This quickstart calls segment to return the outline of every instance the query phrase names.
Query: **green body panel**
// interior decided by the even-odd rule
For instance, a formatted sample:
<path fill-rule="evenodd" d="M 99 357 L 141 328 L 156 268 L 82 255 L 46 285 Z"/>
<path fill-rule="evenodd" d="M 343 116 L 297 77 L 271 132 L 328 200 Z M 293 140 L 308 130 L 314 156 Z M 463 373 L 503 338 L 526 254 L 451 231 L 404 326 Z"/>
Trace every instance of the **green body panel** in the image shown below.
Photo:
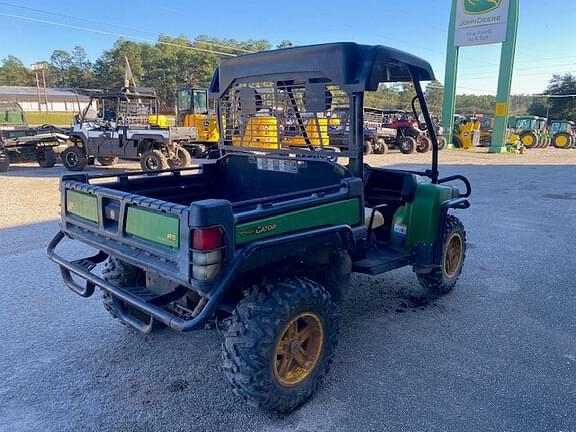
<path fill-rule="evenodd" d="M 236 226 L 236 244 L 241 244 L 256 240 L 306 229 L 324 226 L 344 224 L 353 226 L 361 223 L 361 210 L 358 198 L 345 200 L 304 209 L 246 223 L 240 224 Z"/>
<path fill-rule="evenodd" d="M 392 223 L 392 238 L 402 236 L 402 241 L 395 242 L 396 245 L 409 252 L 413 249 L 415 243 L 420 242 L 433 243 L 436 239 L 438 226 L 440 219 L 440 208 L 442 203 L 453 198 L 453 188 L 449 186 L 440 185 L 428 183 L 420 183 L 417 187 L 413 201 L 401 207 L 395 212 Z"/>
<path fill-rule="evenodd" d="M 70 190 L 66 190 L 66 212 L 95 223 L 99 223 L 99 214 L 97 196 L 81 192 Z"/>
<path fill-rule="evenodd" d="M 141 208 L 134 206 L 130 206 L 127 210 L 125 232 L 130 235 L 140 239 L 173 249 L 179 249 L 179 220 L 177 217 L 160 212 Z"/>

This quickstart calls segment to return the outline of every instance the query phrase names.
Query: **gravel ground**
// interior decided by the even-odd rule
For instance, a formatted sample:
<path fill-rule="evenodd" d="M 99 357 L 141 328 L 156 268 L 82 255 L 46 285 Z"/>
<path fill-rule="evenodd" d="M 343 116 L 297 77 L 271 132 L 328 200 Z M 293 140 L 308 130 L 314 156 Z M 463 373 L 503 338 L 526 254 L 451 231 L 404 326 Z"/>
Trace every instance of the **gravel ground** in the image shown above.
<path fill-rule="evenodd" d="M 576 263 L 575 215 L 576 211 L 576 152 L 544 149 L 521 155 L 497 155 L 441 152 L 442 175 L 467 174 L 474 187 L 471 209 L 459 213 L 468 230 L 469 248 L 464 273 L 454 293 L 431 303 L 420 302 L 420 290 L 411 269 L 401 269 L 376 278 L 354 276 L 351 297 L 341 305 L 341 334 L 335 363 L 324 385 L 308 404 L 287 417 L 269 416 L 244 405 L 229 389 L 220 368 L 220 336 L 213 329 L 184 335 L 165 330 L 146 337 L 129 330 L 110 319 L 96 296 L 85 301 L 65 288 L 56 266 L 45 258 L 44 247 L 57 230 L 58 204 L 57 182 L 63 168 L 39 169 L 32 165 L 16 166 L 0 180 L 0 431 L 364 431 L 576 431 L 576 296 L 573 273 Z M 393 154 L 367 157 L 369 163 L 423 168 L 430 156 Z M 84 246 L 67 241 L 62 247 L 69 256 L 85 254 Z M 123 164 L 122 168 L 136 168 L 135 164 Z"/>

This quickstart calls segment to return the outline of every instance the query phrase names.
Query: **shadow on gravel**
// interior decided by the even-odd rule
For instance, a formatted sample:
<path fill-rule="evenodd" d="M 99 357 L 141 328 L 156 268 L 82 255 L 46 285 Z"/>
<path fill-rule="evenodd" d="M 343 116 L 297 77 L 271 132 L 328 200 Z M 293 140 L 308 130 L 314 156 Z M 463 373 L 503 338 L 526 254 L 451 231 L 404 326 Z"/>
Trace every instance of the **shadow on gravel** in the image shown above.
<path fill-rule="evenodd" d="M 32 162 L 27 164 L 12 164 L 7 172 L 3 173 L 0 173 L 0 178 L 5 177 L 36 177 L 41 178 L 60 177 L 63 175 L 76 173 L 66 169 L 63 165 L 58 164 L 50 168 L 42 168 Z M 105 167 L 97 165 L 87 166 L 82 172 L 89 174 L 111 174 L 120 173 L 126 171 L 135 171 L 140 169 L 139 165 L 135 162 L 127 161 L 121 161 L 119 166 L 113 167 Z"/>

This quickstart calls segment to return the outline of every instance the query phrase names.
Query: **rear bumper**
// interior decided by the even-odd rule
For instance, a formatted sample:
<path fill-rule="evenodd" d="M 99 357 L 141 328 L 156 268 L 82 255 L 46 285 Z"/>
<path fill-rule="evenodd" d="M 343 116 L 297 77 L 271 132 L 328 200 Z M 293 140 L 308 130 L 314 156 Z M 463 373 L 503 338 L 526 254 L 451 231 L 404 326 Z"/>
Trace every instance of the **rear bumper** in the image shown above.
<path fill-rule="evenodd" d="M 137 330 L 148 334 L 152 329 L 155 320 L 175 330 L 185 332 L 200 328 L 213 314 L 218 307 L 247 260 L 256 250 L 279 246 L 307 238 L 338 234 L 343 234 L 354 243 L 354 233 L 349 225 L 334 225 L 290 234 L 280 237 L 265 239 L 252 242 L 241 249 L 228 265 L 222 276 L 217 280 L 207 296 L 207 302 L 198 315 L 189 319 L 185 319 L 132 293 L 129 289 L 118 287 L 93 274 L 92 270 L 107 258 L 108 254 L 102 251 L 93 256 L 71 261 L 67 260 L 56 253 L 55 249 L 65 236 L 65 232 L 59 231 L 47 246 L 47 257 L 59 266 L 65 284 L 74 292 L 83 297 L 89 297 L 94 293 L 96 286 L 109 293 L 115 298 L 120 319 Z M 140 311 L 151 318 L 148 322 L 142 322 L 122 309 L 120 301 Z M 84 281 L 82 286 L 73 279 L 72 275 Z"/>
<path fill-rule="evenodd" d="M 74 292 L 83 297 L 90 297 L 98 287 L 110 293 L 117 299 L 151 317 L 150 321 L 145 323 L 135 318 L 119 307 L 119 318 L 136 329 L 144 333 L 148 333 L 152 330 L 153 320 L 160 322 L 176 331 L 190 331 L 198 328 L 203 325 L 213 311 L 220 298 L 217 291 L 215 291 L 202 311 L 195 317 L 189 320 L 180 317 L 160 307 L 150 303 L 133 294 L 129 290 L 118 287 L 95 275 L 91 271 L 109 255 L 101 251 L 95 256 L 69 261 L 59 255 L 54 250 L 66 235 L 60 230 L 47 246 L 47 255 L 49 259 L 58 264 L 65 284 Z M 72 275 L 83 280 L 83 286 L 73 279 Z"/>

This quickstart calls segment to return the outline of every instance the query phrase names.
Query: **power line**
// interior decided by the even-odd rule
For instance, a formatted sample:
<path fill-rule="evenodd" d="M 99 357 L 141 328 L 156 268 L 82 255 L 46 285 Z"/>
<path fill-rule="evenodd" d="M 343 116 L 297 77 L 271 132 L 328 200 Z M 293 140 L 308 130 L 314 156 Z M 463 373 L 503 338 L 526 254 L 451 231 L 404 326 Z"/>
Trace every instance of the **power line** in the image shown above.
<path fill-rule="evenodd" d="M 563 98 L 576 97 L 576 94 L 563 94 L 555 95 L 557 94 L 552 95 L 540 94 L 536 94 L 534 95 L 530 95 L 531 97 L 548 98 Z"/>
<path fill-rule="evenodd" d="M 11 7 L 40 13 L 55 16 L 71 19 L 80 20 L 96 24 L 116 27 L 138 33 L 153 35 L 157 36 L 157 33 L 155 33 L 148 31 L 110 23 L 64 14 L 46 10 L 12 4 L 12 3 L 0 1 L 0 5 L 3 5 Z M 238 47 L 232 47 L 227 45 L 204 41 L 197 41 L 199 42 L 218 47 L 248 53 L 255 53 L 253 51 Z"/>
<path fill-rule="evenodd" d="M 99 34 L 112 36 L 149 43 L 154 44 L 154 43 L 186 49 L 226 56 L 234 57 L 237 55 L 213 50 L 205 49 L 187 45 L 181 45 L 160 40 L 156 40 L 111 32 L 79 26 L 72 25 L 45 20 L 24 16 L 0 12 L 0 16 L 4 16 L 28 21 L 46 24 L 83 31 Z"/>

